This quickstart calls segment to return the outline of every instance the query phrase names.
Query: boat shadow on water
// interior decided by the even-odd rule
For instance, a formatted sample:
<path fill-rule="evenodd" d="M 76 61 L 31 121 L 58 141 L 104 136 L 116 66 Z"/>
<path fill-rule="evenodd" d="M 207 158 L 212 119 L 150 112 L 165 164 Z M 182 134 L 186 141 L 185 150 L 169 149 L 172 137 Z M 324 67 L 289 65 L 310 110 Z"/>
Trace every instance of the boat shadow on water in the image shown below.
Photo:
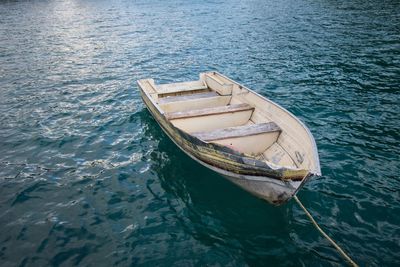
<path fill-rule="evenodd" d="M 251 259 L 256 250 L 266 256 L 278 256 L 277 251 L 282 250 L 282 255 L 289 249 L 297 250 L 293 241 L 293 217 L 291 204 L 277 207 L 269 204 L 265 201 L 257 198 L 233 184 L 218 174 L 204 167 L 190 158 L 176 146 L 160 128 L 147 110 L 140 111 L 140 116 L 144 130 L 144 138 L 159 143 L 150 154 L 150 171 L 156 175 L 162 188 L 165 192 L 166 200 L 171 210 L 175 212 L 177 220 L 189 234 L 202 243 L 208 245 L 228 244 L 232 245 L 232 239 L 235 245 L 230 249 L 239 249 L 244 252 L 245 258 L 249 257 L 250 262 L 256 263 L 261 258 Z"/>

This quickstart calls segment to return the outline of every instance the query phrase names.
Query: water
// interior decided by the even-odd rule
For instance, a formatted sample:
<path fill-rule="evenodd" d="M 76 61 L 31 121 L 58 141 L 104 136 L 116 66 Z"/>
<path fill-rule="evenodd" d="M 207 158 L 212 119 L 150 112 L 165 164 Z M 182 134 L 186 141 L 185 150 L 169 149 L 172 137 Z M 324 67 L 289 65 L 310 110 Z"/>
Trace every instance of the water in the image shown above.
<path fill-rule="evenodd" d="M 400 1 L 394 1 L 153 1 L 71 1 L 0 1 L 0 266 L 109 266 L 113 265 L 166 266 L 275 266 L 279 265 L 336 266 L 345 264 L 334 249 L 315 230 L 295 202 L 279 207 L 273 207 L 236 187 L 218 175 L 204 168 L 181 153 L 160 129 L 141 102 L 135 80 L 152 77 L 161 82 L 194 80 L 200 71 L 216 70 L 244 84 L 287 108 L 307 124 L 315 136 L 320 155 L 323 177 L 310 181 L 298 195 L 324 229 L 361 265 L 376 266 L 400 265 L 400 168 L 398 151 L 400 146 Z"/>

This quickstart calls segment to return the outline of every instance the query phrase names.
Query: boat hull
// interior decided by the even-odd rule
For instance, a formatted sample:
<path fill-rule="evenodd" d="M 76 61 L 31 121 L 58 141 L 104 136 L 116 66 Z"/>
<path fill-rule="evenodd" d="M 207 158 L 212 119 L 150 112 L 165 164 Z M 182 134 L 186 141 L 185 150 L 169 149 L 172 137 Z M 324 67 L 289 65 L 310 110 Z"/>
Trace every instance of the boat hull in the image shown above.
<path fill-rule="evenodd" d="M 267 201 L 272 204 L 279 205 L 286 202 L 293 197 L 311 175 L 308 171 L 300 171 L 292 172 L 286 169 L 275 169 L 262 165 L 257 166 L 259 161 L 252 160 L 244 158 L 228 148 L 215 146 L 214 144 L 201 142 L 197 139 L 173 126 L 156 106 L 145 91 L 140 88 L 141 97 L 147 108 L 162 129 L 178 147 L 190 157 L 204 166 L 220 174 L 238 186 L 254 195 Z M 291 177 L 291 180 L 285 180 L 284 177 Z"/>
<path fill-rule="evenodd" d="M 268 202 L 275 205 L 280 205 L 285 203 L 291 199 L 304 184 L 308 178 L 307 176 L 302 182 L 288 181 L 282 181 L 275 179 L 263 176 L 253 176 L 236 174 L 207 164 L 195 158 L 188 154 L 194 160 L 206 167 L 220 174 L 225 178 L 253 195 L 267 201 Z"/>

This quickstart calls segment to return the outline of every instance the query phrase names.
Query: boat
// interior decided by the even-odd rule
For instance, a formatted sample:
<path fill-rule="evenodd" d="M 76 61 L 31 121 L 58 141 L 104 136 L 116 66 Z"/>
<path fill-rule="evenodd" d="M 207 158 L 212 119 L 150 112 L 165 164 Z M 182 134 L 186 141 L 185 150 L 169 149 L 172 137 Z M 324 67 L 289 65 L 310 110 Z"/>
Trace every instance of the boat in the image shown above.
<path fill-rule="evenodd" d="M 143 102 L 161 128 L 177 146 L 191 158 L 208 168 L 222 175 L 235 184 L 254 195 L 276 205 L 284 203 L 291 199 L 311 177 L 321 175 L 319 159 L 316 143 L 309 129 L 297 118 L 291 113 L 277 104 L 252 90 L 217 72 L 207 72 L 199 74 L 199 80 L 166 84 L 156 84 L 152 78 L 137 80 Z"/>

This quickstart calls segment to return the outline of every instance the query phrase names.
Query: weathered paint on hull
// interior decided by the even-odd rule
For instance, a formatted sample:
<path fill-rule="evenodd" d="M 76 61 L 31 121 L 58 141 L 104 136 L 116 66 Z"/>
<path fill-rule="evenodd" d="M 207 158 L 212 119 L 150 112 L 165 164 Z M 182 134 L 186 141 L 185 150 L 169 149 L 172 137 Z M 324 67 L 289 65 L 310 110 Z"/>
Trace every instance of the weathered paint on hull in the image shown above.
<path fill-rule="evenodd" d="M 233 150 L 225 147 L 203 142 L 193 137 L 173 126 L 157 109 L 144 91 L 140 87 L 141 96 L 147 108 L 163 130 L 178 147 L 189 156 L 201 164 L 219 173 L 240 187 L 256 196 L 266 200 L 271 203 L 278 205 L 288 201 L 301 187 L 307 179 L 303 178 L 310 175 L 307 170 L 295 171 L 284 169 L 273 169 L 259 161 L 251 158 L 247 158 Z"/>
<path fill-rule="evenodd" d="M 276 205 L 280 205 L 286 202 L 292 198 L 302 186 L 306 181 L 300 182 L 281 181 L 276 179 L 272 179 L 268 177 L 252 176 L 240 175 L 220 169 L 216 167 L 207 164 L 196 159 L 189 155 L 191 157 L 199 163 L 220 174 L 230 181 L 237 185 L 243 189 L 256 196 L 267 201 L 272 204 Z"/>

